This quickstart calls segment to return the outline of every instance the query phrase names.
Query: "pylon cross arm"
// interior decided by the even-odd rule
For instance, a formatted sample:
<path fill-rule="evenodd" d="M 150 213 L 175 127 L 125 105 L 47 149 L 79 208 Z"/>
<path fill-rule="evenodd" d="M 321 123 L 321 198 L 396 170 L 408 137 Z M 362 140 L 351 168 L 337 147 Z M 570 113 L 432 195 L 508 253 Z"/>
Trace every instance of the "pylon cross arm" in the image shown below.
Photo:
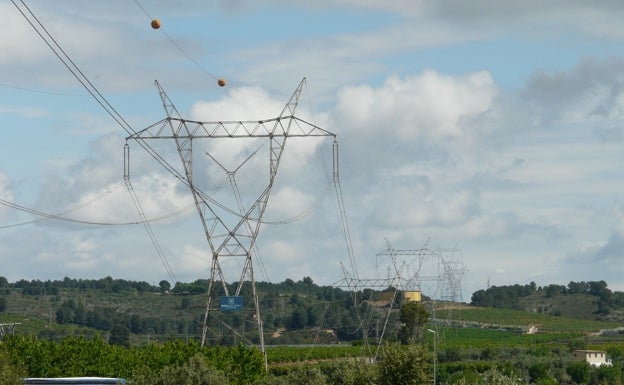
<path fill-rule="evenodd" d="M 319 127 L 295 116 L 286 116 L 266 120 L 250 121 L 196 121 L 172 117 L 166 118 L 128 137 L 127 139 L 171 139 L 175 138 L 182 139 L 189 138 L 193 139 L 210 138 L 257 138 L 266 137 L 270 138 L 279 137 L 309 137 L 336 136 L 335 134 Z M 163 129 L 170 123 L 173 128 L 172 132 L 167 132 Z"/>

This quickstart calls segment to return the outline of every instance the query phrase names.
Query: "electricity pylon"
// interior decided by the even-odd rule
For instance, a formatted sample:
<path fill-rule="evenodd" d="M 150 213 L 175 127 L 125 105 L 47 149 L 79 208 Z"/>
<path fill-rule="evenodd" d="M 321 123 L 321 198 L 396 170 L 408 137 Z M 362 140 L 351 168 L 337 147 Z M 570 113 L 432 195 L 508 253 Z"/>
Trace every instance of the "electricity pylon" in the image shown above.
<path fill-rule="evenodd" d="M 205 345 L 208 329 L 208 320 L 212 313 L 223 309 L 212 306 L 213 286 L 220 284 L 225 297 L 239 296 L 244 283 L 250 282 L 261 352 L 266 356 L 262 324 L 253 266 L 258 234 L 288 138 L 301 137 L 333 137 L 335 149 L 336 135 L 294 116 L 305 82 L 304 78 L 278 116 L 271 119 L 251 121 L 218 121 L 206 122 L 184 119 L 158 82 L 156 83 L 167 117 L 160 121 L 128 137 L 127 140 L 136 140 L 155 158 L 190 189 L 212 256 L 208 296 L 204 318 L 201 345 Z M 201 188 L 194 178 L 204 181 L 213 177 L 204 169 L 196 169 L 193 148 L 200 141 L 215 141 L 250 140 L 261 141 L 263 146 L 268 146 L 269 167 L 268 180 L 259 184 L 255 201 L 243 202 L 236 180 L 237 171 L 253 157 L 260 153 L 258 149 L 245 158 L 233 171 L 229 171 L 217 158 L 202 148 L 199 156 L 205 155 L 227 173 L 234 195 L 227 198 L 236 202 L 236 208 L 229 207 L 209 194 L 207 189 Z M 179 172 L 146 143 L 153 139 L 174 141 L 184 172 Z M 227 285 L 225 271 L 227 267 L 231 271 L 234 267 L 226 259 L 236 259 L 241 262 L 236 266 L 239 278 L 233 292 Z"/>

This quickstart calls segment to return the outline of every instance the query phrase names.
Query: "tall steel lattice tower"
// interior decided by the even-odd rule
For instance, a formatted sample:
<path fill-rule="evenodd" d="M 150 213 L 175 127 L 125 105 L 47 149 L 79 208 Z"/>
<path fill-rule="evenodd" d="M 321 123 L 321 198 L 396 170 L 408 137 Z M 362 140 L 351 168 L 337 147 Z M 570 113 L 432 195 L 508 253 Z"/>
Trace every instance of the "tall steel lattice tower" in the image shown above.
<path fill-rule="evenodd" d="M 251 285 L 251 295 L 253 299 L 253 316 L 257 325 L 260 347 L 266 359 L 262 322 L 254 274 L 253 261 L 256 256 L 256 242 L 262 221 L 288 138 L 323 137 L 333 137 L 336 149 L 336 135 L 294 116 L 305 82 L 304 78 L 278 116 L 271 119 L 251 121 L 217 121 L 207 122 L 187 120 L 182 117 L 161 86 L 156 82 L 167 117 L 162 120 L 128 137 L 126 141 L 135 140 L 190 189 L 212 257 L 207 302 L 204 317 L 201 344 L 205 345 L 209 328 L 209 319 L 223 310 L 223 306 L 218 307 L 213 304 L 213 292 L 222 294 L 222 298 L 232 298 L 240 296 L 244 284 Z M 261 154 L 266 154 L 269 159 L 267 180 L 260 177 L 255 173 L 243 182 L 246 187 L 253 186 L 255 200 L 244 201 L 236 178 L 242 167 Z M 196 168 L 200 160 L 218 165 L 211 170 L 225 170 L 232 192 L 229 196 L 230 205 L 224 204 L 209 193 L 206 181 L 215 175 L 206 168 Z M 151 140 L 173 140 L 183 170 L 179 173 L 150 146 Z M 246 144 L 248 154 L 234 161 L 239 163 L 230 169 L 218 157 L 237 153 L 234 142 L 253 141 L 252 145 Z M 211 142 L 218 141 L 219 146 L 203 146 L 199 144 L 206 141 Z M 229 278 L 237 277 L 229 283 L 236 283 L 235 287 L 225 282 L 229 272 Z M 126 153 L 126 163 L 129 164 L 129 157 Z M 220 323 L 225 327 L 231 330 L 230 326 Z"/>

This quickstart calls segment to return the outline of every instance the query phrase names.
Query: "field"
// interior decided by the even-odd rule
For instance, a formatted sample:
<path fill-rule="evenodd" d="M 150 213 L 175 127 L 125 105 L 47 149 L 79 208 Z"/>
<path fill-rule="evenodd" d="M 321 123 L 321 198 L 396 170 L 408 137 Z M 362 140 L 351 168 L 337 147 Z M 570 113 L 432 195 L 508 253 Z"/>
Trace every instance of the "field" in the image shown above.
<path fill-rule="evenodd" d="M 449 311 L 443 307 L 431 316 L 443 320 L 448 320 L 459 326 L 468 326 L 481 328 L 498 329 L 514 329 L 524 331 L 528 330 L 532 326 L 536 326 L 539 332 L 576 332 L 583 333 L 598 332 L 605 329 L 612 329 L 623 325 L 621 323 L 613 322 L 596 321 L 557 316 L 530 312 L 518 310 L 513 310 L 489 308 L 481 308 L 465 306 Z"/>

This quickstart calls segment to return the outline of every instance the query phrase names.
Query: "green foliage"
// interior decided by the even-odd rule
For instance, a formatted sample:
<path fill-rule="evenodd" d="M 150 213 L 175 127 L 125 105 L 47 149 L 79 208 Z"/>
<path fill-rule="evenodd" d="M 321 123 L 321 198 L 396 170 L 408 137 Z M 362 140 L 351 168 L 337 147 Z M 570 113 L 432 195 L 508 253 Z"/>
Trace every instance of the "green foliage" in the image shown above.
<path fill-rule="evenodd" d="M 333 359 L 338 358 L 351 358 L 369 355 L 370 351 L 361 346 L 341 345 L 333 346 L 274 346 L 267 349 L 267 359 L 269 364 L 282 363 L 289 363 L 309 361 L 316 361 Z"/>
<path fill-rule="evenodd" d="M 188 362 L 178 365 L 167 366 L 159 370 L 155 370 L 144 366 L 135 373 L 132 378 L 133 382 L 142 385 L 169 385 L 173 384 L 180 385 L 219 385 L 228 384 L 228 380 L 224 374 L 213 367 L 209 366 L 204 356 L 198 354 L 191 357 Z"/>
<path fill-rule="evenodd" d="M 231 345 L 200 348 L 198 343 L 206 294 L 194 295 L 189 291 L 174 295 L 157 287 L 107 278 L 95 281 L 20 281 L 12 286 L 0 277 L 1 298 L 6 298 L 7 308 L 3 315 L 3 322 L 22 322 L 17 331 L 29 336 L 6 336 L 0 347 L 0 385 L 20 376 L 94 376 L 125 377 L 140 385 L 172 383 L 197 384 L 219 383 L 225 385 L 320 384 L 343 385 L 432 384 L 431 335 L 427 334 L 427 346 L 393 344 L 382 347 L 377 363 L 367 361 L 375 352 L 375 347 L 346 345 L 343 341 L 365 341 L 359 319 L 374 320 L 387 310 L 379 305 L 380 293 L 370 289 L 362 290 L 356 307 L 350 294 L 335 288 L 317 286 L 307 277 L 300 281 L 287 280 L 279 284 L 258 282 L 261 304 L 268 307 L 262 314 L 267 337 L 275 332 L 269 328 L 292 327 L 269 338 L 271 344 L 320 342 L 314 346 L 270 346 L 266 352 L 270 371 L 265 373 L 264 360 L 258 349 L 233 344 L 234 339 L 218 341 Z M 613 329 L 609 335 L 589 336 L 586 332 L 618 326 L 622 324 L 551 316 L 536 308 L 531 312 L 507 309 L 469 307 L 454 303 L 447 313 L 443 303 L 435 303 L 437 328 L 437 384 L 516 384 L 519 377 L 531 385 L 604 385 L 621 385 L 624 360 L 624 333 Z M 624 296 L 609 291 L 603 281 L 539 288 L 531 285 L 520 287 L 531 294 L 527 297 L 518 296 L 517 304 L 525 306 L 529 297 L 546 299 L 546 291 L 556 300 L 565 300 L 585 311 L 586 295 L 596 304 L 624 304 Z M 418 332 L 426 328 L 426 308 L 420 304 L 404 304 L 392 310 L 385 340 L 418 341 Z M 580 362 L 572 362 L 571 350 L 580 348 L 607 350 L 615 366 L 595 368 Z M 248 322 L 241 313 L 223 314 L 223 319 L 232 325 Z M 529 325 L 538 325 L 540 333 L 529 335 L 521 333 Z M 200 280 L 190 285 L 192 290 L 205 290 L 206 280 Z M 258 336 L 247 329 L 245 337 L 252 340 Z M 51 310 L 56 313 L 56 322 L 47 318 Z M 99 331 L 77 325 L 99 326 Z M 342 345 L 322 346 L 342 340 Z M 368 337 L 377 335 L 374 330 L 368 330 Z M 250 295 L 248 287 L 240 293 Z M 404 326 L 398 334 L 400 323 Z"/>
<path fill-rule="evenodd" d="M 585 384 L 589 384 L 590 376 L 591 375 L 590 370 L 590 365 L 585 362 L 575 362 L 577 361 L 568 363 L 566 368 L 566 372 L 575 383 L 580 385 Z"/>
<path fill-rule="evenodd" d="M 476 375 L 466 376 L 459 379 L 455 384 L 458 385 L 525 385 L 524 381 L 513 374 L 509 375 L 503 373 L 495 368 L 493 368 L 480 375 Z"/>
<path fill-rule="evenodd" d="M 327 379 L 327 384 L 338 385 L 377 385 L 377 374 L 375 366 L 365 359 L 360 358 L 358 359 L 351 359 L 337 362 L 333 361 L 322 366 Z"/>
<path fill-rule="evenodd" d="M 541 361 L 531 364 L 528 369 L 528 372 L 531 382 L 535 383 L 542 382 L 550 378 L 548 371 L 549 369 L 548 365 L 545 362 Z"/>
<path fill-rule="evenodd" d="M 179 338 L 201 340 L 203 328 L 202 316 L 205 310 L 208 280 L 200 280 L 190 283 L 178 282 L 172 290 L 165 280 L 157 286 L 151 286 L 143 282 L 124 281 L 108 277 L 98 280 L 77 280 L 68 278 L 58 281 L 21 280 L 11 285 L 4 277 L 3 298 L 7 298 L 7 320 L 14 317 L 20 320 L 27 318 L 32 322 L 19 327 L 21 333 L 47 338 L 59 339 L 66 336 L 87 335 L 102 335 L 106 338 L 116 325 L 123 325 L 131 331 L 129 342 L 133 346 Z M 351 294 L 338 288 L 317 286 L 309 276 L 300 281 L 287 280 L 282 283 L 256 282 L 266 335 L 275 335 L 270 344 L 308 343 L 317 342 L 333 343 L 340 339 L 347 341 L 362 339 L 363 335 L 358 321 L 366 312 L 376 316 L 376 312 L 367 309 L 368 304 L 360 303 L 359 309 L 355 309 Z M 240 339 L 224 337 L 220 323 L 209 324 L 209 336 L 213 336 L 222 343 L 235 345 Z M 317 339 L 318 333 L 303 333 L 294 338 L 287 337 L 291 330 L 301 331 L 312 330 L 320 326 L 331 331 L 332 339 Z M 244 283 L 241 292 L 246 309 L 253 307 L 250 284 Z M 243 326 L 247 321 L 239 314 L 221 314 L 221 320 L 230 325 L 237 321 Z M 259 340 L 257 333 L 248 328 L 244 336 L 253 342 Z M 216 302 L 224 292 L 219 284 L 211 295 Z M 290 327 L 289 333 L 275 333 L 277 328 Z M 234 292 L 238 283 L 234 282 L 228 285 Z"/>
<path fill-rule="evenodd" d="M 91 376 L 117 377 L 120 373 L 128 376 L 131 372 L 131 367 L 137 363 L 128 360 L 128 355 L 120 348 L 106 344 L 102 339 L 68 338 L 64 339 L 59 343 L 48 341 L 41 341 L 30 337 L 10 336 L 6 335 L 0 348 L 9 358 L 12 364 L 25 369 L 28 376 L 33 377 Z M 121 365 L 123 356 L 126 365 Z"/>
<path fill-rule="evenodd" d="M 423 332 L 423 328 L 429 318 L 430 314 L 422 304 L 418 302 L 408 302 L 408 303 L 401 305 L 399 319 L 402 325 L 399 331 L 399 340 L 404 344 L 422 341 L 424 335 Z"/>
<path fill-rule="evenodd" d="M 111 331 L 109 342 L 114 345 L 117 345 L 129 347 L 129 343 L 130 331 L 126 326 L 120 324 L 116 324 Z"/>
<path fill-rule="evenodd" d="M 60 377 L 83 376 L 121 377 L 130 378 L 137 368 L 143 368 L 142 375 L 149 376 L 157 376 L 160 370 L 176 368 L 188 363 L 195 355 L 201 355 L 211 367 L 232 377 L 230 384 L 248 384 L 264 374 L 264 359 L 258 350 L 240 345 L 234 348 L 213 347 L 209 348 L 200 348 L 198 344 L 193 342 L 187 343 L 178 340 L 159 345 L 153 344 L 138 348 L 129 349 L 122 346 L 106 344 L 100 337 L 92 339 L 68 337 L 59 342 L 43 341 L 30 337 L 6 336 L 0 347 L 0 355 L 4 355 L 12 367 L 23 368 L 26 375 L 30 377 Z"/>
<path fill-rule="evenodd" d="M 480 290 L 474 293 L 471 298 L 471 304 L 476 306 L 535 311 L 557 315 L 574 315 L 580 318 L 595 318 L 599 315 L 603 317 L 611 314 L 613 310 L 621 309 L 624 305 L 624 292 L 613 292 L 607 288 L 607 282 L 601 281 L 576 282 L 572 281 L 567 285 L 551 284 L 547 286 L 537 288 L 533 281 L 528 285 L 493 286 L 485 290 Z"/>
<path fill-rule="evenodd" d="M 22 378 L 24 378 L 26 373 L 24 369 L 18 366 L 11 363 L 9 357 L 3 351 L 0 355 L 0 384 L 7 385 L 22 385 Z"/>
<path fill-rule="evenodd" d="M 258 378 L 264 373 L 264 360 L 260 351 L 254 348 L 248 348 L 241 344 L 234 348 L 226 349 L 220 359 L 212 354 L 207 357 L 212 362 L 221 362 L 224 371 L 230 379 L 230 383 L 239 385 L 251 383 Z M 215 349 L 207 350 L 213 352 Z"/>
<path fill-rule="evenodd" d="M 539 325 L 540 332 L 578 332 L 599 331 L 606 328 L 614 328 L 622 325 L 621 323 L 600 321 L 595 321 L 562 317 L 519 310 L 467 307 L 453 313 L 449 313 L 448 319 L 464 326 L 471 326 L 483 328 L 488 327 L 495 329 L 504 329 L 516 331 L 521 331 L 530 325 Z"/>
<path fill-rule="evenodd" d="M 615 366 L 600 366 L 593 372 L 595 380 L 593 382 L 598 384 L 605 385 L 622 385 L 622 371 L 621 367 Z"/>
<path fill-rule="evenodd" d="M 327 376 L 323 373 L 319 367 L 315 366 L 306 365 L 290 371 L 283 377 L 273 377 L 264 382 L 260 383 L 264 385 L 283 385 L 327 385 Z"/>
<path fill-rule="evenodd" d="M 207 280 L 198 280 L 188 284 L 178 282 L 173 290 L 164 290 L 169 286 L 167 280 L 154 287 L 146 283 L 120 280 L 108 277 L 98 280 L 78 280 L 66 278 L 60 281 L 21 280 L 13 284 L 4 279 L 0 280 L 0 288 L 7 303 L 2 319 L 8 321 L 29 318 L 30 322 L 20 325 L 19 332 L 45 339 L 60 339 L 67 336 L 100 336 L 117 341 L 118 335 L 111 336 L 112 328 L 121 325 L 131 331 L 127 342 L 133 346 L 156 342 L 160 343 L 179 338 L 200 340 L 202 333 L 202 316 L 205 311 Z M 352 294 L 338 288 L 317 286 L 308 276 L 299 281 L 287 280 L 281 283 L 256 282 L 268 344 L 301 344 L 363 341 L 377 335 L 376 320 L 385 320 L 387 308 L 380 304 L 381 292 L 369 288 L 357 293 L 358 301 L 354 301 Z M 434 316 L 459 327 L 489 328 L 521 331 L 532 325 L 539 325 L 540 332 L 589 332 L 618 326 L 622 323 L 593 321 L 551 316 L 555 308 L 547 303 L 534 305 L 525 300 L 530 297 L 544 299 L 546 289 L 531 284 L 503 287 L 487 291 L 488 295 L 497 291 L 512 293 L 520 306 L 530 307 L 533 311 L 467 307 L 446 313 L 440 308 Z M 572 309 L 579 309 L 580 316 L 597 317 L 591 312 L 611 309 L 610 319 L 617 319 L 618 313 L 611 308 L 624 305 L 624 293 L 611 292 L 603 281 L 571 283 L 567 286 L 559 285 L 559 302 L 563 315 L 569 314 Z M 398 339 L 404 341 L 419 341 L 418 328 L 411 328 L 405 322 L 402 329 L 398 308 L 393 308 L 388 319 L 386 339 Z M 209 334 L 222 343 L 233 345 L 241 340 L 224 336 L 216 322 L 209 325 Z M 248 323 L 240 314 L 223 314 L 222 321 L 231 325 Z M 249 285 L 245 284 L 241 293 L 247 307 L 252 306 Z M 252 341 L 259 341 L 257 331 L 246 328 L 245 337 Z M 332 334 L 317 331 L 320 326 Z M 220 293 L 216 291 L 212 293 L 214 301 Z M 369 326 L 365 336 L 362 326 Z M 368 325 L 360 325 L 363 318 Z M 576 296 L 586 296 L 579 300 Z"/>
<path fill-rule="evenodd" d="M 171 288 L 170 282 L 166 280 L 161 280 L 159 283 L 159 287 L 161 295 L 162 294 L 168 292 Z"/>
<path fill-rule="evenodd" d="M 95 376 L 127 378 L 137 385 L 159 385 L 170 384 L 193 385 L 215 384 L 232 385 L 284 385 L 288 384 L 337 385 L 371 385 L 432 384 L 433 357 L 426 345 L 387 344 L 381 347 L 377 362 L 371 363 L 370 349 L 358 346 L 269 347 L 269 372 L 265 371 L 263 358 L 258 349 L 239 345 L 232 347 L 216 346 L 202 349 L 195 341 L 185 342 L 179 340 L 131 348 L 106 343 L 102 338 L 65 338 L 57 342 L 39 340 L 35 338 L 8 335 L 0 345 L 0 384 L 14 384 L 15 380 L 24 377 Z M 584 362 L 574 361 L 567 346 L 560 343 L 535 343 L 528 339 L 521 345 L 509 346 L 490 343 L 497 338 L 490 335 L 490 339 L 474 340 L 473 344 L 461 347 L 442 338 L 438 352 L 436 383 L 440 385 L 483 385 L 488 384 L 517 385 L 526 383 L 532 385 L 622 385 L 623 347 L 621 342 L 604 346 L 614 361 L 614 366 L 592 367 Z"/>
<path fill-rule="evenodd" d="M 480 290 L 472 294 L 471 304 L 477 306 L 502 308 L 517 309 L 519 298 L 527 296 L 536 291 L 536 286 L 534 282 L 532 282 L 528 285 L 521 285 L 499 286 L 501 287 L 493 286 L 485 290 Z"/>
<path fill-rule="evenodd" d="M 274 371 L 269 375 L 256 381 L 253 385 L 290 385 L 294 384 L 337 385 L 378 385 L 376 365 L 372 364 L 367 360 L 362 358 L 354 359 L 323 361 L 316 364 L 305 364 L 294 366 L 283 367 L 278 371 Z"/>
<path fill-rule="evenodd" d="M 381 350 L 381 360 L 377 365 L 379 380 L 379 385 L 417 385 L 426 384 L 430 382 L 432 378 L 432 366 L 433 358 L 430 352 L 422 345 L 409 345 L 387 344 Z"/>

